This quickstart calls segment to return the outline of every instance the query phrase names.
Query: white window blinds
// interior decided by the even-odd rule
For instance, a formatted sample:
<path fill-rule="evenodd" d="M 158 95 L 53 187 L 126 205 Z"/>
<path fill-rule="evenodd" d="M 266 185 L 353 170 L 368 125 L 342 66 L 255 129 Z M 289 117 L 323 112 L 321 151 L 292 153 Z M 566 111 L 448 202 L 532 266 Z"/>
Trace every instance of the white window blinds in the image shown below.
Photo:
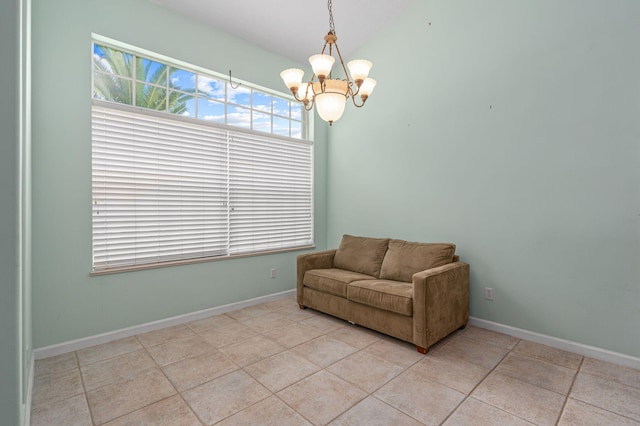
<path fill-rule="evenodd" d="M 93 267 L 95 271 L 172 261 L 230 255 L 308 246 L 313 244 L 312 197 L 312 145 L 306 142 L 229 130 L 177 118 L 94 101 L 92 117 L 93 229 Z"/>
<path fill-rule="evenodd" d="M 230 247 L 231 254 L 279 249 L 288 247 L 309 245 L 312 235 L 311 228 L 312 208 L 311 198 L 312 166 L 309 145 L 276 140 L 266 137 L 235 133 L 230 140 Z"/>

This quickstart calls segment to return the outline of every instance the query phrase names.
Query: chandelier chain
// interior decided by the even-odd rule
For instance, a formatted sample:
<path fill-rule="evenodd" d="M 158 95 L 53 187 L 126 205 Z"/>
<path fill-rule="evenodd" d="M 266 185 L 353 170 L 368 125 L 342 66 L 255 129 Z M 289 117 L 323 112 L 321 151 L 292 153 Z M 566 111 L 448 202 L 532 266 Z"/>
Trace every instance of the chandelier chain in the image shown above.
<path fill-rule="evenodd" d="M 330 29 L 330 33 L 336 34 L 335 33 L 335 29 L 334 20 L 332 12 L 332 0 L 328 0 L 329 21 Z"/>

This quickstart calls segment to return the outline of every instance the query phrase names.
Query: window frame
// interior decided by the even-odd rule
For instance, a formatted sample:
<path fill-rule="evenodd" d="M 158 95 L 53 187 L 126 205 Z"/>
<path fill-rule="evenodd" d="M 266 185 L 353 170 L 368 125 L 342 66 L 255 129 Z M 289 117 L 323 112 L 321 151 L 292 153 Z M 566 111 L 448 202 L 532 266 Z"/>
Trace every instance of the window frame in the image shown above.
<path fill-rule="evenodd" d="M 313 116 L 302 109 L 301 120 L 291 120 L 292 115 L 291 108 L 295 100 L 289 95 L 234 79 L 234 84 L 241 83 L 251 89 L 249 95 L 252 128 L 248 129 L 228 124 L 227 109 L 236 105 L 228 103 L 228 77 L 221 74 L 146 51 L 94 34 L 92 34 L 91 53 L 91 84 L 92 118 L 94 106 L 134 112 L 166 120 L 173 120 L 248 135 L 248 137 L 269 138 L 310 146 L 310 230 L 311 244 L 250 252 L 229 254 L 231 245 L 227 245 L 226 254 L 129 265 L 96 268 L 93 255 L 90 275 L 93 276 L 165 267 L 231 259 L 307 250 L 315 248 L 315 218 L 314 195 L 315 181 L 314 177 Z M 225 83 L 225 99 L 224 103 L 225 109 L 225 122 L 224 124 L 168 112 L 169 94 L 171 90 L 182 92 L 171 87 L 169 76 L 171 67 L 195 73 L 197 79 L 201 75 L 219 80 Z M 132 100 L 133 105 L 94 98 L 94 76 L 97 71 L 94 64 L 94 43 L 107 46 L 133 55 L 132 76 L 117 76 L 129 80 L 133 91 Z M 166 68 L 167 93 L 165 110 L 156 110 L 135 105 L 136 84 L 148 84 L 148 82 L 138 81 L 136 75 L 137 60 L 140 56 L 164 64 Z M 253 129 L 253 112 L 267 113 L 263 110 L 254 108 L 254 93 L 266 94 L 272 97 L 270 104 L 270 133 Z M 284 118 L 289 120 L 289 134 L 291 134 L 293 121 L 301 123 L 303 139 L 273 133 L 275 118 Z M 93 152 L 94 138 L 92 130 L 92 229 L 91 248 L 93 253 L 95 248 L 94 219 L 94 204 L 96 197 L 93 186 L 94 177 Z M 274 112 L 274 97 L 289 101 L 289 119 Z M 233 194 L 228 190 L 226 200 L 231 200 Z M 230 231 L 231 222 L 227 221 L 227 226 Z M 194 96 L 196 107 L 198 98 Z"/>
<path fill-rule="evenodd" d="M 199 87 L 197 81 L 200 76 L 217 80 L 225 84 L 225 93 L 224 100 L 215 99 L 199 92 L 194 93 L 195 114 L 194 118 L 200 121 L 210 121 L 198 118 L 198 100 L 202 99 L 215 101 L 224 105 L 225 116 L 224 123 L 217 123 L 244 129 L 248 128 L 229 124 L 229 109 L 240 107 L 248 110 L 251 122 L 249 130 L 271 135 L 288 137 L 301 140 L 313 141 L 314 127 L 314 115 L 309 113 L 290 93 L 284 93 L 233 77 L 233 85 L 239 84 L 245 89 L 249 89 L 249 106 L 228 101 L 230 82 L 230 76 L 127 44 L 92 32 L 91 45 L 91 89 L 90 99 L 94 100 L 94 80 L 95 70 L 93 57 L 95 44 L 118 50 L 133 56 L 131 66 L 131 75 L 127 76 L 115 74 L 118 78 L 125 79 L 131 83 L 132 97 L 131 104 L 123 103 L 120 104 L 138 107 L 136 103 L 136 86 L 141 83 L 166 90 L 165 110 L 154 110 L 174 115 L 181 115 L 172 113 L 168 109 L 170 92 L 186 93 L 184 91 L 171 87 L 170 76 L 172 68 L 194 73 L 196 77 L 195 88 Z M 165 73 L 166 82 L 163 86 L 137 79 L 137 68 L 139 59 L 146 59 L 160 63 L 166 66 Z M 289 101 L 289 117 L 274 112 L 273 99 L 271 103 L 271 113 L 253 107 L 253 91 Z M 253 120 L 254 113 L 261 113 L 270 115 L 270 133 L 254 129 Z M 289 135 L 285 136 L 273 131 L 276 119 L 284 119 L 289 121 Z M 293 123 L 300 123 L 300 139 L 292 135 L 294 128 Z M 300 110 L 300 118 L 295 118 L 293 110 L 294 106 Z"/>

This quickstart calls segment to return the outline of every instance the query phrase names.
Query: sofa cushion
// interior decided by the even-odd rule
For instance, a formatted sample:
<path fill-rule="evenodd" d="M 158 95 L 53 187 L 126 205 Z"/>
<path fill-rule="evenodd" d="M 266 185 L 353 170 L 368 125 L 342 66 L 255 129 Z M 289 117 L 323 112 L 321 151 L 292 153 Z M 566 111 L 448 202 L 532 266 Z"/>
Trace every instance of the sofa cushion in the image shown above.
<path fill-rule="evenodd" d="M 389 239 L 370 238 L 353 236 L 345 234 L 336 252 L 334 259 L 334 267 L 342 269 L 352 271 L 372 276 L 377 278 L 380 276 L 380 272 L 383 259 L 387 250 Z"/>
<path fill-rule="evenodd" d="M 413 285 L 408 283 L 388 280 L 367 280 L 365 281 L 355 281 L 349 284 L 347 290 L 347 298 L 352 301 L 360 303 L 380 309 L 397 313 L 408 316 L 412 316 L 413 312 Z"/>
<path fill-rule="evenodd" d="M 380 279 L 396 280 L 406 282 L 412 282 L 412 275 L 418 272 L 451 263 L 455 252 L 456 244 L 444 243 L 421 243 L 409 242 L 401 240 L 389 240 L 389 247 L 382 263 L 380 275 Z"/>
<path fill-rule="evenodd" d="M 335 268 L 330 269 L 315 269 L 306 271 L 303 280 L 303 285 L 316 290 L 346 298 L 347 296 L 347 285 L 351 282 L 361 280 L 374 279 L 374 277 L 359 273 Z"/>

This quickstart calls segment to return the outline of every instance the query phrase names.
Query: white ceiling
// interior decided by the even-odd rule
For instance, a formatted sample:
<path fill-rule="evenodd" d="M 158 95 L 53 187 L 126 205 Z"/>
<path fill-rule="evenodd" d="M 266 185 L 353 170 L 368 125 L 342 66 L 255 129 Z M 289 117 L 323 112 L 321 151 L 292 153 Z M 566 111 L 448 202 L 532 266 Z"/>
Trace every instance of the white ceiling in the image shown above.
<path fill-rule="evenodd" d="M 151 2 L 224 31 L 237 37 L 300 63 L 305 63 L 310 55 L 319 53 L 324 43 L 323 37 L 329 30 L 329 16 L 326 0 L 150 0 Z M 414 0 L 333 0 L 333 13 L 336 33 L 340 50 L 346 61 L 350 54 L 369 40 L 384 26 L 404 11 Z"/>

